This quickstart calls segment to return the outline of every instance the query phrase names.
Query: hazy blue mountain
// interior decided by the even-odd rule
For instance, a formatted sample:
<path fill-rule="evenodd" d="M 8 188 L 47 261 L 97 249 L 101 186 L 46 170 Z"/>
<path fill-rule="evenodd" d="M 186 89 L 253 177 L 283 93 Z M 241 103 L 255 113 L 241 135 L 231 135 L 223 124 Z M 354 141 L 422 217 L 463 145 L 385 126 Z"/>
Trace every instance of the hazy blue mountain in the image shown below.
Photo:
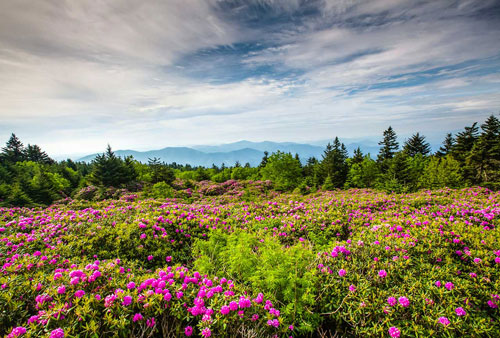
<path fill-rule="evenodd" d="M 259 164 L 263 156 L 264 151 L 271 153 L 279 150 L 299 155 L 303 163 L 310 157 L 315 157 L 320 159 L 327 143 L 334 140 L 321 140 L 305 144 L 289 142 L 273 142 L 269 141 L 259 142 L 254 142 L 244 140 L 228 144 L 214 145 L 201 145 L 189 147 L 167 147 L 162 149 L 147 151 L 119 150 L 115 152 L 117 156 L 123 157 L 131 155 L 137 160 L 146 163 L 149 158 L 157 157 L 168 163 L 189 164 L 193 166 L 204 166 L 209 167 L 213 164 L 219 166 L 223 163 L 227 166 L 232 166 L 237 160 L 243 165 L 248 162 L 254 167 Z M 340 139 L 346 146 L 350 156 L 356 148 L 360 147 L 365 155 L 370 153 L 372 158 L 376 158 L 380 147 L 375 139 Z M 78 159 L 82 161 L 90 162 L 97 154 L 92 154 Z M 434 149 L 437 145 L 432 145 Z"/>
<path fill-rule="evenodd" d="M 289 152 L 293 154 L 298 153 L 303 160 L 305 160 L 310 157 L 317 157 L 324 152 L 324 146 L 319 146 L 307 144 L 303 144 L 288 142 L 272 142 L 268 141 L 260 142 L 254 142 L 243 140 L 241 141 L 227 144 L 206 146 L 207 145 L 193 146 L 192 148 L 208 153 L 223 152 L 229 152 L 237 150 L 246 149 L 244 148 L 259 150 L 261 154 L 265 151 L 271 153 L 280 150 L 280 151 Z"/>
<path fill-rule="evenodd" d="M 119 150 L 114 152 L 118 156 L 123 157 L 132 155 L 138 161 L 145 163 L 151 158 L 155 157 L 168 163 L 175 162 L 179 164 L 189 164 L 193 166 L 204 166 L 209 167 L 215 164 L 219 166 L 223 163 L 227 166 L 233 166 L 237 160 L 243 165 L 247 162 L 254 166 L 259 164 L 263 156 L 263 152 L 253 149 L 246 148 L 228 152 L 221 152 L 207 153 L 187 147 L 169 147 L 158 150 L 154 150 L 141 152 L 129 150 Z M 97 154 L 92 154 L 79 159 L 79 161 L 91 162 Z"/>

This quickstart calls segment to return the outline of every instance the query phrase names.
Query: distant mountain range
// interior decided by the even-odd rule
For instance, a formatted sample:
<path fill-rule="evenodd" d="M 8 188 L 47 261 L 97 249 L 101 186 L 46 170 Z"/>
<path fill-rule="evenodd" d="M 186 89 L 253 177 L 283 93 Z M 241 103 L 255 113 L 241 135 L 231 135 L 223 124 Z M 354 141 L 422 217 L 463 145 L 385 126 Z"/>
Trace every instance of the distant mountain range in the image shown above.
<path fill-rule="evenodd" d="M 132 155 L 136 160 L 146 163 L 149 158 L 158 158 L 162 161 L 169 163 L 175 162 L 179 164 L 189 164 L 193 166 L 202 166 L 209 167 L 213 164 L 219 166 L 223 163 L 227 166 L 232 166 L 238 161 L 243 165 L 248 162 L 252 166 L 258 165 L 261 161 L 265 151 L 271 152 L 281 151 L 300 154 L 299 155 L 304 164 L 309 157 L 315 157 L 320 159 L 324 151 L 326 144 L 333 140 L 317 141 L 312 144 L 304 144 L 288 142 L 270 142 L 270 141 L 258 142 L 244 141 L 218 145 L 203 145 L 188 147 L 167 147 L 162 149 L 146 151 L 120 150 L 115 151 L 115 155 L 123 157 Z M 369 140 L 348 140 L 351 142 L 344 142 L 350 154 L 358 147 L 362 148 L 363 153 L 371 153 L 373 159 L 378 152 L 379 148 L 376 142 Z M 77 161 L 91 162 L 98 154 L 92 154 L 81 158 Z"/>

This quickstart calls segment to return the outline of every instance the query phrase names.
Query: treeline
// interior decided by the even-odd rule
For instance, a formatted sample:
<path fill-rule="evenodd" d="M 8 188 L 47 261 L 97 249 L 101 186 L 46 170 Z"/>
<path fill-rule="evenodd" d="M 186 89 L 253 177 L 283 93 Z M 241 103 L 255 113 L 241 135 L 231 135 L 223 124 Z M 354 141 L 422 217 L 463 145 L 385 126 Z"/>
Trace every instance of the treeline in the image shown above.
<path fill-rule="evenodd" d="M 408 192 L 420 189 L 433 189 L 445 187 L 456 188 L 475 185 L 481 185 L 496 190 L 500 188 L 500 120 L 492 114 L 482 125 L 474 123 L 455 135 L 448 134 L 439 150 L 433 154 L 425 136 L 416 133 L 400 146 L 396 133 L 391 127 L 384 131 L 379 152 L 375 158 L 358 148 L 350 158 L 344 144 L 336 137 L 333 142 L 328 144 L 321 158 L 308 158 L 304 165 L 297 154 L 278 152 L 270 154 L 266 151 L 259 166 L 253 168 L 247 163 L 243 166 L 238 162 L 229 167 L 214 165 L 208 168 L 162 162 L 155 157 L 146 164 L 138 162 L 131 157 L 121 158 L 115 155 L 109 146 L 105 153 L 98 155 L 91 163 L 77 162 L 70 160 L 56 162 L 36 145 L 25 146 L 13 133 L 0 154 L 0 205 L 32 206 L 47 205 L 66 197 L 93 199 L 101 199 L 115 197 L 127 192 L 142 191 L 145 196 L 160 197 L 173 196 L 173 189 L 194 187 L 194 182 L 209 180 L 220 183 L 230 180 L 271 180 L 276 190 L 309 193 L 319 189 L 328 190 L 339 188 L 371 188 L 394 192 Z M 176 177 L 184 182 L 182 186 L 174 184 Z"/>

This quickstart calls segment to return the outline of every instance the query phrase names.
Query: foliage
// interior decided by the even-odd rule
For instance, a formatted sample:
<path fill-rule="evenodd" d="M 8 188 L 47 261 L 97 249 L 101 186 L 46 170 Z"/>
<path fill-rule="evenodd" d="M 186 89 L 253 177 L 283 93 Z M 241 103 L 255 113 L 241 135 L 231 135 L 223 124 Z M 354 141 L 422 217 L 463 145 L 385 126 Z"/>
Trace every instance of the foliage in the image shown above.
<path fill-rule="evenodd" d="M 499 294 L 500 272 L 499 193 L 484 188 L 446 189 L 398 195 L 360 189 L 313 193 L 306 196 L 272 193 L 267 182 L 234 181 L 217 185 L 204 181 L 195 185 L 191 201 L 143 199 L 132 195 L 100 202 L 72 201 L 45 209 L 0 208 L 0 336 L 26 331 L 25 336 L 54 336 L 59 328 L 67 336 L 148 336 L 152 337 L 181 336 L 192 329 L 195 336 L 267 337 L 275 335 L 284 337 L 335 336 L 391 336 L 391 327 L 401 331 L 401 336 L 498 336 L 500 332 Z M 218 190 L 216 195 L 196 193 Z M 254 198 L 247 202 L 245 192 Z"/>
<path fill-rule="evenodd" d="M 349 168 L 347 163 L 348 155 L 345 145 L 336 137 L 333 144 L 328 144 L 323 155 L 323 159 L 321 163 L 320 170 L 321 177 L 323 178 L 328 189 L 343 187 L 347 177 Z M 329 180 L 328 184 L 325 180 Z"/>
<path fill-rule="evenodd" d="M 404 145 L 403 150 L 405 152 L 410 156 L 412 157 L 417 155 L 418 154 L 425 156 L 429 154 L 431 151 L 430 145 L 427 141 L 426 143 L 425 137 L 417 132 L 417 133 L 413 135 L 406 141 Z"/>
<path fill-rule="evenodd" d="M 389 126 L 388 129 L 383 132 L 383 140 L 378 143 L 381 147 L 379 152 L 378 159 L 380 161 L 391 159 L 398 150 L 399 144 L 397 141 L 397 137 L 395 132 L 391 126 Z"/>
<path fill-rule="evenodd" d="M 274 153 L 268 158 L 266 166 L 260 170 L 263 179 L 273 181 L 277 190 L 284 191 L 292 190 L 299 185 L 302 170 L 301 167 L 300 162 L 289 153 L 279 152 Z"/>
<path fill-rule="evenodd" d="M 96 156 L 92 163 L 93 167 L 89 180 L 97 186 L 106 187 L 120 187 L 133 180 L 137 177 L 132 159 L 128 158 L 122 159 L 116 156 L 109 145 L 108 146 L 106 152 Z"/>

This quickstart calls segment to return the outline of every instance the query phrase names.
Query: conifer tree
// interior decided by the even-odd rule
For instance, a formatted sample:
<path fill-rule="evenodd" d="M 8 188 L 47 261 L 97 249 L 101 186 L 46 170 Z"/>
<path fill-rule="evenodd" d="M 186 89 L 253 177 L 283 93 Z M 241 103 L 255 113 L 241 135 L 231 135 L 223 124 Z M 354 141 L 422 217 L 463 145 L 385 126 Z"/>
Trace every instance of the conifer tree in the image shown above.
<path fill-rule="evenodd" d="M 417 133 L 413 135 L 406 141 L 404 145 L 403 150 L 406 154 L 412 157 L 413 157 L 417 154 L 420 154 L 424 156 L 428 155 L 431 151 L 429 143 L 425 141 L 425 136 L 421 135 L 417 132 Z"/>
<path fill-rule="evenodd" d="M 455 158 L 463 162 L 469 153 L 472 149 L 479 136 L 479 129 L 476 122 L 469 127 L 465 127 L 463 131 L 460 132 L 456 135 L 455 142 L 452 153 Z"/>
<path fill-rule="evenodd" d="M 322 176 L 325 180 L 329 175 L 331 180 L 334 187 L 338 188 L 342 188 L 347 178 L 348 170 L 348 166 L 347 162 L 348 156 L 347 150 L 344 144 L 339 141 L 338 137 L 336 137 L 333 144 L 328 144 L 323 155 L 323 159 L 321 163 L 321 168 Z"/>
<path fill-rule="evenodd" d="M 262 168 L 266 166 L 269 156 L 269 152 L 268 151 L 264 151 L 264 155 L 260 164 L 259 163 L 259 168 Z"/>
<path fill-rule="evenodd" d="M 443 157 L 447 155 L 452 151 L 455 141 L 455 140 L 453 137 L 452 133 L 448 133 L 445 138 L 442 145 L 436 153 L 436 156 L 439 157 Z"/>
<path fill-rule="evenodd" d="M 383 140 L 378 144 L 382 147 L 379 152 L 378 159 L 379 161 L 383 161 L 388 159 L 392 159 L 394 155 L 399 149 L 399 144 L 397 141 L 397 137 L 394 131 L 390 125 L 387 130 L 384 131 L 383 136 Z"/>
<path fill-rule="evenodd" d="M 351 163 L 354 164 L 358 164 L 364 161 L 364 156 L 360 148 L 361 147 L 357 147 L 354 151 L 354 152 Z"/>
<path fill-rule="evenodd" d="M 118 187 L 128 183 L 136 179 L 137 174 L 133 165 L 133 161 L 131 157 L 128 157 L 124 160 L 116 156 L 109 145 L 108 146 L 106 152 L 96 156 L 92 163 L 93 168 L 90 177 L 91 182 L 100 186 L 111 187 Z"/>
<path fill-rule="evenodd" d="M 482 133 L 474 144 L 467 159 L 467 164 L 472 167 L 475 173 L 475 183 L 486 183 L 496 179 L 499 175 L 498 170 L 500 166 L 500 121 L 492 114 L 481 126 Z"/>
<path fill-rule="evenodd" d="M 159 158 L 153 157 L 148 159 L 148 164 L 151 175 L 151 181 L 154 185 L 159 182 L 164 182 L 170 185 L 175 179 L 175 172 L 164 163 L 160 162 Z"/>
<path fill-rule="evenodd" d="M 41 149 L 38 145 L 34 145 L 28 144 L 28 145 L 25 151 L 26 160 L 44 164 L 49 164 L 56 163 L 51 159 L 46 152 L 41 150 Z"/>
<path fill-rule="evenodd" d="M 313 177 L 314 175 L 315 168 L 318 162 L 318 160 L 314 157 L 309 157 L 307 161 L 305 166 L 303 168 L 303 173 L 305 177 Z"/>
<path fill-rule="evenodd" d="M 7 142 L 5 147 L 2 150 L 2 159 L 10 163 L 14 163 L 24 161 L 26 157 L 25 154 L 25 149 L 23 144 L 16 135 L 12 133 L 10 138 Z"/>

